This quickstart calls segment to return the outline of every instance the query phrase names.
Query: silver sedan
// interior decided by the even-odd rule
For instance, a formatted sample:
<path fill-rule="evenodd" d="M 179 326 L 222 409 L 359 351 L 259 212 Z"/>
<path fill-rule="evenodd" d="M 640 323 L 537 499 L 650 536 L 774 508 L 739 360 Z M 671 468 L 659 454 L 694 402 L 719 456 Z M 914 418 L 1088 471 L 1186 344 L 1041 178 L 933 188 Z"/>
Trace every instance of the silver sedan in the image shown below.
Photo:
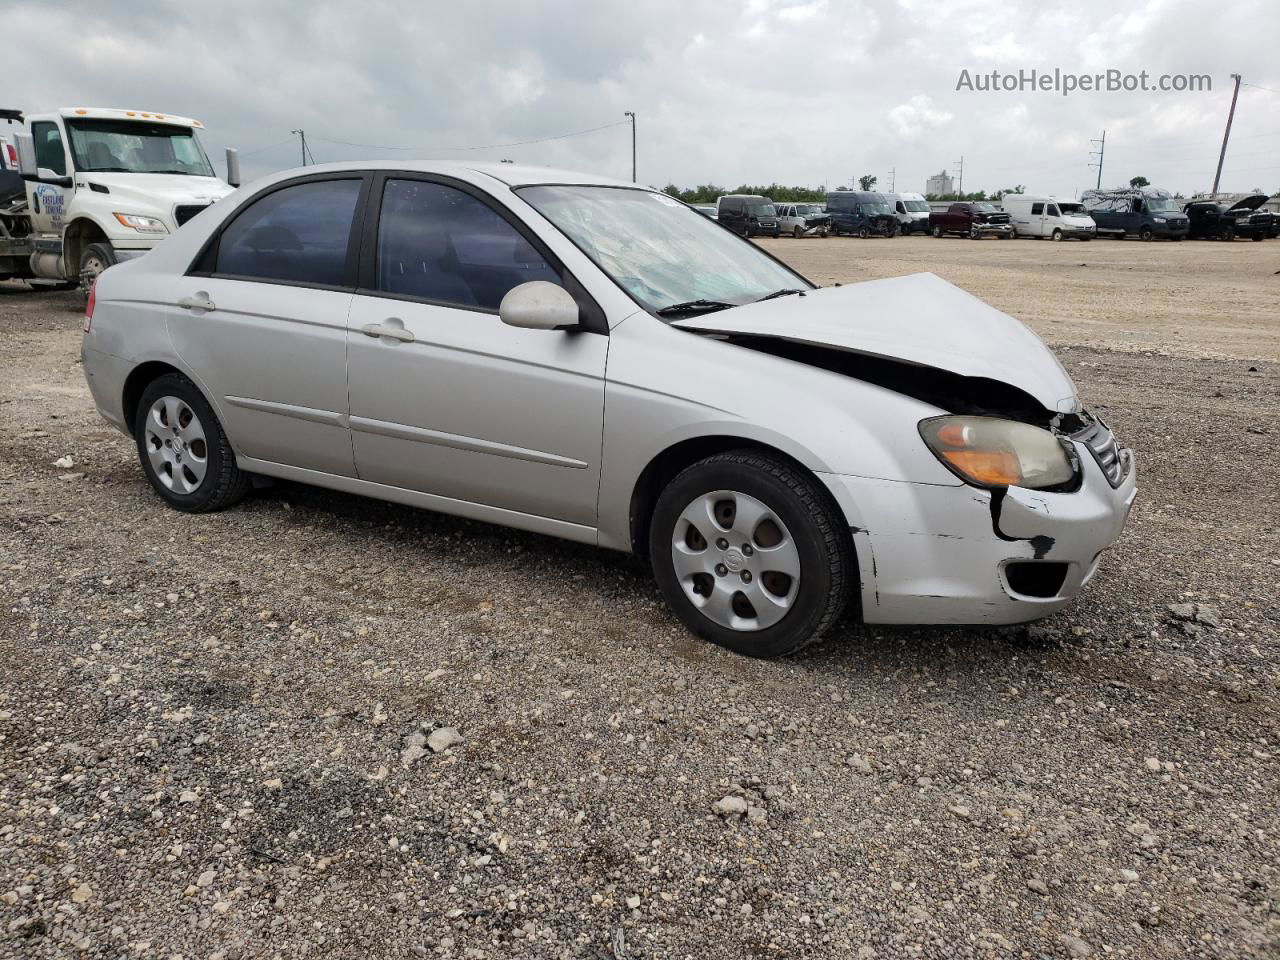
<path fill-rule="evenodd" d="M 1133 457 L 1083 405 L 1066 371 L 1028 328 L 929 273 L 821 289 L 766 253 L 665 194 L 594 176 L 510 165 L 342 164 L 286 171 L 240 189 L 197 217 L 145 257 L 113 267 L 98 280 L 84 318 L 83 367 L 99 411 L 136 442 L 142 469 L 159 496 L 176 509 L 199 513 L 228 507 L 249 493 L 252 475 L 289 479 L 645 555 L 674 612 L 696 633 L 746 655 L 781 656 L 811 642 L 847 612 L 874 623 L 1014 623 L 1052 614 L 1080 591 L 1120 532 L 1135 494 Z"/>

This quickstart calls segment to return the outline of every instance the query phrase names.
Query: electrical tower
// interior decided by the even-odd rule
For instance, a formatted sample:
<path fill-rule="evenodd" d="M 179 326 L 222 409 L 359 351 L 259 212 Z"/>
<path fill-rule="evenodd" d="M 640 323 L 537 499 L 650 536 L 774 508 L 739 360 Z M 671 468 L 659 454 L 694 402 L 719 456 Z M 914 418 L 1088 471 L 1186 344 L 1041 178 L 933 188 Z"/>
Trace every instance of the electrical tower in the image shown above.
<path fill-rule="evenodd" d="M 1099 149 L 1090 152 L 1090 157 L 1097 156 L 1097 162 L 1091 162 L 1087 165 L 1096 167 L 1098 171 L 1097 178 L 1096 189 L 1101 189 L 1101 181 L 1105 149 L 1105 141 L 1106 131 L 1104 130 L 1100 139 L 1091 139 L 1089 143 L 1095 143 L 1099 144 Z"/>

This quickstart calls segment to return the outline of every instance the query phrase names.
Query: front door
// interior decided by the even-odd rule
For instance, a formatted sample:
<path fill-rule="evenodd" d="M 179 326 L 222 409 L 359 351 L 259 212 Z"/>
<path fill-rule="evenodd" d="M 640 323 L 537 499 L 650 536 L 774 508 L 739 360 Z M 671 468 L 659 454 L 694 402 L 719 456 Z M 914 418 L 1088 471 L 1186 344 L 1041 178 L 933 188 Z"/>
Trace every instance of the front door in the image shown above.
<path fill-rule="evenodd" d="M 359 478 L 451 499 L 594 527 L 601 455 L 607 334 L 532 330 L 507 326 L 496 311 L 508 289 L 539 279 L 576 289 L 576 284 L 518 221 L 475 188 L 438 178 L 385 177 L 376 184 L 370 209 L 380 207 L 376 227 L 366 234 L 365 256 L 373 259 L 354 300 L 350 317 L 348 362 L 352 437 Z"/>
<path fill-rule="evenodd" d="M 37 234 L 61 234 L 65 223 L 66 212 L 70 205 L 74 188 L 43 182 L 31 182 L 28 187 L 28 195 L 32 226 Z M 58 124 L 51 121 L 32 122 L 31 129 L 37 168 L 58 177 L 68 176 L 70 171 L 65 144 Z M 69 274 L 74 275 L 79 265 L 73 263 Z"/>
<path fill-rule="evenodd" d="M 167 288 L 171 338 L 184 363 L 202 376 L 202 385 L 217 407 L 236 451 L 243 456 L 343 476 L 355 475 L 347 419 L 348 408 L 346 365 L 347 322 L 355 284 L 359 209 L 365 177 L 348 173 L 289 181 L 248 202 L 221 231 L 190 275 L 173 280 Z"/>

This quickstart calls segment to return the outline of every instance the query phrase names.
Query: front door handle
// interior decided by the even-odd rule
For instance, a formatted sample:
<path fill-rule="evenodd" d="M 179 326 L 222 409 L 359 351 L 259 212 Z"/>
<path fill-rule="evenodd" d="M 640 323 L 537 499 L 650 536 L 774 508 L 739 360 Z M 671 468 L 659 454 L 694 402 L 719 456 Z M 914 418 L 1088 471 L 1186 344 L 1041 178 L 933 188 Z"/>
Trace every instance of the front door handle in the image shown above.
<path fill-rule="evenodd" d="M 206 293 L 201 292 L 192 297 L 183 297 L 177 301 L 177 306 L 184 309 L 195 310 L 206 312 L 212 311 L 216 309 L 216 305 L 209 299 Z"/>
<path fill-rule="evenodd" d="M 405 329 L 402 321 L 397 318 L 390 318 L 383 324 L 372 323 L 364 325 L 361 329 L 362 333 L 367 336 L 386 340 L 402 342 L 412 342 L 416 339 L 414 334 L 410 331 Z"/>

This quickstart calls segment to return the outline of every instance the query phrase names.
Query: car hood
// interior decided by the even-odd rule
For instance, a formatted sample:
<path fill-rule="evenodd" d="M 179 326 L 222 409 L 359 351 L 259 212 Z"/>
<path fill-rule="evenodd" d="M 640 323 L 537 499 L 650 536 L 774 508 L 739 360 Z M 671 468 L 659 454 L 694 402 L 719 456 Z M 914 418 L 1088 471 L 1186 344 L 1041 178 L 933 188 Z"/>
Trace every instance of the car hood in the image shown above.
<path fill-rule="evenodd" d="M 671 322 L 671 327 L 708 333 L 776 338 L 900 361 L 965 376 L 1002 382 L 1022 390 L 1050 411 L 1069 413 L 1080 410 L 1077 390 L 1067 373 L 1043 341 L 1025 325 L 933 274 L 923 273 L 809 291 L 803 296 L 789 296 Z"/>
<path fill-rule="evenodd" d="M 1232 204 L 1228 209 L 1233 211 L 1238 210 L 1255 210 L 1263 206 L 1269 199 L 1268 195 L 1262 194 L 1258 194 L 1245 197 Z"/>
<path fill-rule="evenodd" d="M 105 186 L 116 203 L 129 205 L 129 209 L 117 207 L 122 212 L 150 215 L 158 210 L 167 215 L 175 204 L 211 203 L 232 192 L 234 188 L 218 178 L 171 174 L 158 174 L 107 172 L 86 172 L 77 175 L 77 179 Z"/>

